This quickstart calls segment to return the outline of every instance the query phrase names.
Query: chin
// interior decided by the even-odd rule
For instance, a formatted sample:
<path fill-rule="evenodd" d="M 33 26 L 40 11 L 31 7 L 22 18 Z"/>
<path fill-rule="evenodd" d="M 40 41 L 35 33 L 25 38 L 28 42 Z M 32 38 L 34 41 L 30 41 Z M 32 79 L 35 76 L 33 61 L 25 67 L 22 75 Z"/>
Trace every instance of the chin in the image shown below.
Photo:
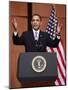
<path fill-rule="evenodd" d="M 39 29 L 34 29 L 37 31 Z"/>
<path fill-rule="evenodd" d="M 35 28 L 33 29 L 38 30 L 40 28 Z"/>

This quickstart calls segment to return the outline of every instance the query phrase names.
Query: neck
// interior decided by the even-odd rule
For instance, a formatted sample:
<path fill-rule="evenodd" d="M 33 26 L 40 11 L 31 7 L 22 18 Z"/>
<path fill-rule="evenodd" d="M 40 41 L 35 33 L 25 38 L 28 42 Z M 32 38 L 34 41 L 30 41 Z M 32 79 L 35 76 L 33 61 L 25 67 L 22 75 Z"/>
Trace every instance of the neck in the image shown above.
<path fill-rule="evenodd" d="M 35 31 L 40 31 L 40 29 L 34 30 L 36 29 L 31 29 Z"/>

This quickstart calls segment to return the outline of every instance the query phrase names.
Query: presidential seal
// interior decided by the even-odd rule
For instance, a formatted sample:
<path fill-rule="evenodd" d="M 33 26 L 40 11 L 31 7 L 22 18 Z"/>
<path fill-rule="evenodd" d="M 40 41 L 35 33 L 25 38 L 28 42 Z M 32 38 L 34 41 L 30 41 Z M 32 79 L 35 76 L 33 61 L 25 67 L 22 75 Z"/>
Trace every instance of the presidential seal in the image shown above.
<path fill-rule="evenodd" d="M 45 70 L 46 66 L 46 59 L 42 56 L 37 56 L 33 58 L 32 63 L 32 69 L 36 72 L 43 72 Z"/>

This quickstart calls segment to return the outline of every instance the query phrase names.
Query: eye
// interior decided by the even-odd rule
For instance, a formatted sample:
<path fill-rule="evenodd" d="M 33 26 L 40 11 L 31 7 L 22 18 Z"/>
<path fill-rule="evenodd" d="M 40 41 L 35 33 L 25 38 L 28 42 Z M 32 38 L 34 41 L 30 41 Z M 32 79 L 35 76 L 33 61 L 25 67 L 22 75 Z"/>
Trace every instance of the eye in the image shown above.
<path fill-rule="evenodd" d="M 32 22 L 36 22 L 34 21 L 40 22 L 40 20 L 38 19 L 33 19 Z"/>
<path fill-rule="evenodd" d="M 38 18 L 36 21 L 40 21 Z"/>
<path fill-rule="evenodd" d="M 36 20 L 34 19 L 31 21 L 34 22 Z"/>

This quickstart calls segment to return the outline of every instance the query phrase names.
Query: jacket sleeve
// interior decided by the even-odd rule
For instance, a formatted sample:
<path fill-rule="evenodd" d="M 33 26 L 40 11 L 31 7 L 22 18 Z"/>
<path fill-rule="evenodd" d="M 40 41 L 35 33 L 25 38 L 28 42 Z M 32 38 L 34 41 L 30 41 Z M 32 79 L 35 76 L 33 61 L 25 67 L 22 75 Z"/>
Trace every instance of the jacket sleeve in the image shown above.
<path fill-rule="evenodd" d="M 57 37 L 53 40 L 51 39 L 48 33 L 46 33 L 46 45 L 50 47 L 57 47 L 59 43 L 60 39 L 57 38 Z"/>
<path fill-rule="evenodd" d="M 13 32 L 13 38 L 12 36 L 13 40 L 13 44 L 18 45 L 24 45 L 25 44 L 24 39 L 24 33 L 19 37 L 17 32 L 17 36 L 16 34 L 15 36 Z"/>

